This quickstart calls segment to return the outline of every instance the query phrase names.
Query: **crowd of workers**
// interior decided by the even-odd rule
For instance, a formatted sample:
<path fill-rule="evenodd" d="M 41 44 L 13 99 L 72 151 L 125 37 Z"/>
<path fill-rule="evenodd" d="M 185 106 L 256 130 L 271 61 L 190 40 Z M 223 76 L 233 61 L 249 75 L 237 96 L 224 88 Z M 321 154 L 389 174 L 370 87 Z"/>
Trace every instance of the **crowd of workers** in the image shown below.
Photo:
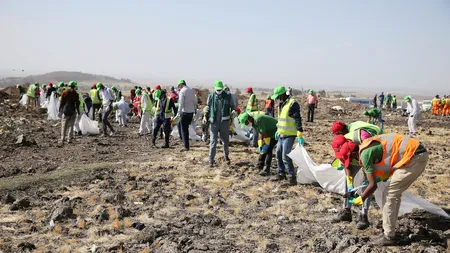
<path fill-rule="evenodd" d="M 450 116 L 450 95 L 444 95 L 441 99 L 439 95 L 436 95 L 435 98 L 432 99 L 432 106 L 431 111 L 432 115 L 439 115 L 446 116 Z"/>
<path fill-rule="evenodd" d="M 292 160 L 288 155 L 292 150 L 295 143 L 305 144 L 300 106 L 290 90 L 283 86 L 277 86 L 265 101 L 264 110 L 260 111 L 256 95 L 250 86 L 246 91 L 249 97 L 245 110 L 241 110 L 238 105 L 238 97 L 219 81 L 215 81 L 213 87 L 214 91 L 208 95 L 205 107 L 199 112 L 200 101 L 197 92 L 188 86 L 184 80 L 179 80 L 177 88 L 173 87 L 168 91 L 159 86 L 145 89 L 137 87 L 131 90 L 131 101 L 125 101 L 121 91 L 114 86 L 109 88 L 101 83 L 94 84 L 88 95 L 83 96 L 78 90 L 77 81 L 71 81 L 67 84 L 60 82 L 56 88 L 52 83 L 41 86 L 37 83 L 30 85 L 26 92 L 19 86 L 21 97 L 25 94 L 28 98 L 28 106 L 37 106 L 36 98 L 44 91 L 47 99 L 53 95 L 60 98 L 60 111 L 62 122 L 60 144 L 73 139 L 74 129 L 81 115 L 92 110 L 91 117 L 94 121 L 97 113 L 103 126 L 103 136 L 107 136 L 108 128 L 111 136 L 117 133 L 108 120 L 112 110 L 116 111 L 116 119 L 122 127 L 127 126 L 128 114 L 140 119 L 139 135 L 152 134 L 151 142 L 154 147 L 158 135 L 165 140 L 161 148 L 168 148 L 171 131 L 176 126 L 183 142 L 182 151 L 190 151 L 189 125 L 192 123 L 195 113 L 201 113 L 203 134 L 210 133 L 203 140 L 209 139 L 210 145 L 208 160 L 210 168 L 216 165 L 215 159 L 218 141 L 222 144 L 225 164 L 230 165 L 229 147 L 230 135 L 233 135 L 233 119 L 237 117 L 241 128 L 248 128 L 247 137 L 252 135 L 251 145 L 257 148 L 259 154 L 256 165 L 261 176 L 271 176 L 271 165 L 275 148 L 277 164 L 277 172 L 272 181 L 289 180 L 289 185 L 297 185 L 297 173 Z M 357 224 L 357 229 L 365 229 L 369 226 L 368 213 L 371 198 L 379 182 L 391 179 L 383 211 L 383 234 L 375 243 L 379 245 L 395 245 L 395 228 L 402 194 L 423 172 L 428 160 L 428 153 L 424 144 L 408 136 L 392 133 L 384 133 L 383 126 L 382 111 L 376 106 L 362 114 L 369 117 L 369 122 L 358 121 L 348 124 L 337 120 L 332 126 L 333 140 L 331 145 L 339 164 L 336 168 L 345 172 L 346 180 L 344 208 L 332 222 L 352 221 L 351 205 L 363 205 Z M 409 96 L 403 98 L 408 104 L 410 134 L 417 134 L 415 123 L 420 112 L 417 101 Z M 309 90 L 307 99 L 308 111 L 308 122 L 314 122 L 314 112 L 318 105 L 318 98 L 313 90 Z M 388 109 L 396 109 L 396 97 L 388 94 L 385 100 L 383 92 L 380 96 L 380 105 L 386 104 Z M 353 179 L 361 168 L 365 176 L 365 181 L 360 187 L 354 187 Z M 276 104 L 278 115 L 275 117 Z"/>

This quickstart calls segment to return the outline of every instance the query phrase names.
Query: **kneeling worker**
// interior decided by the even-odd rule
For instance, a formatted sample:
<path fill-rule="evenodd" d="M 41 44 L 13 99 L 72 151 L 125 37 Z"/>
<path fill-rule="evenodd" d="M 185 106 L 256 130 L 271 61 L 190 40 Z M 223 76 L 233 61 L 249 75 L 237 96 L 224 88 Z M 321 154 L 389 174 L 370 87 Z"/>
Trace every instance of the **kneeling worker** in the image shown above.
<path fill-rule="evenodd" d="M 260 171 L 260 176 L 269 176 L 273 154 L 273 149 L 277 142 L 275 138 L 275 135 L 277 131 L 277 120 L 272 117 L 267 115 L 250 112 L 251 113 L 247 112 L 240 114 L 238 118 L 242 128 L 246 125 L 249 125 L 255 129 L 258 134 L 258 151 L 260 154 L 258 159 L 257 166 Z"/>
<path fill-rule="evenodd" d="M 357 156 L 369 183 L 366 189 L 360 196 L 357 195 L 350 197 L 349 202 L 355 205 L 362 205 L 366 199 L 374 193 L 377 188 L 377 182 L 383 181 L 390 178 L 390 183 L 387 191 L 386 202 L 383 207 L 383 226 L 384 234 L 375 241 L 373 245 L 384 246 L 396 246 L 395 231 L 401 200 L 402 193 L 407 190 L 412 183 L 422 174 L 427 164 L 429 156 L 425 146 L 417 140 L 403 135 L 393 133 L 380 135 L 365 140 L 359 147 L 359 152 L 354 156 Z M 337 148 L 340 149 L 346 146 L 351 149 L 351 145 L 346 144 L 352 141 L 348 141 Z M 354 149 L 351 154 L 355 154 Z"/>

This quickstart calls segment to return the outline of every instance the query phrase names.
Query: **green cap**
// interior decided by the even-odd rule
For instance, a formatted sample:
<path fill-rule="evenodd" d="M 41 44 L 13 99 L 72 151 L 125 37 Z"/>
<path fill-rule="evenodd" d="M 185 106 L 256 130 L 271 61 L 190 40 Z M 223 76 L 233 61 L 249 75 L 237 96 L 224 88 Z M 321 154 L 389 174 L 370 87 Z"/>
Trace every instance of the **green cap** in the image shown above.
<path fill-rule="evenodd" d="M 314 92 L 311 88 L 309 91 L 309 94 L 313 94 Z"/>
<path fill-rule="evenodd" d="M 39 82 L 35 82 L 35 85 L 39 85 Z"/>
<path fill-rule="evenodd" d="M 368 116 L 369 114 L 369 113 L 366 109 L 363 113 L 364 116 Z"/>
<path fill-rule="evenodd" d="M 115 91 L 117 89 L 115 88 L 117 87 L 113 86 L 110 88 Z"/>
<path fill-rule="evenodd" d="M 62 81 L 58 83 L 59 88 L 60 87 L 63 87 L 64 86 L 64 82 Z"/>
<path fill-rule="evenodd" d="M 244 128 L 246 126 L 246 122 L 249 116 L 250 115 L 246 112 L 243 113 L 238 116 L 239 123 L 241 124 L 241 128 Z"/>
<path fill-rule="evenodd" d="M 156 90 L 153 94 L 155 99 L 159 99 L 161 95 L 162 91 L 160 90 Z"/>
<path fill-rule="evenodd" d="M 410 96 L 405 96 L 404 99 L 407 103 L 408 102 L 411 100 Z"/>
<path fill-rule="evenodd" d="M 99 89 L 103 84 L 100 82 L 99 81 L 96 85 L 96 88 Z"/>
<path fill-rule="evenodd" d="M 214 88 L 216 91 L 223 90 L 224 88 L 222 81 L 218 80 L 217 79 L 214 83 Z"/>
<path fill-rule="evenodd" d="M 271 98 L 273 99 L 277 99 L 280 95 L 282 95 L 286 93 L 286 88 L 283 86 L 279 86 L 275 88 L 273 93 L 274 93 Z"/>
<path fill-rule="evenodd" d="M 186 84 L 185 80 L 182 79 L 178 81 L 178 87 L 182 86 L 180 85 L 185 85 Z"/>

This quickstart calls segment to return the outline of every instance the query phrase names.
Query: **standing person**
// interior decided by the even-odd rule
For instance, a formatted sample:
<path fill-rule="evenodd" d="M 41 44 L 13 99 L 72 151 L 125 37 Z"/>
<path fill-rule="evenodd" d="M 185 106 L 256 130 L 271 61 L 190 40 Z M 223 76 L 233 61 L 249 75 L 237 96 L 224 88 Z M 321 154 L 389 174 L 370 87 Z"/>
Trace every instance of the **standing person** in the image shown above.
<path fill-rule="evenodd" d="M 16 85 L 16 86 L 19 90 L 19 95 L 20 93 L 19 98 L 19 102 L 20 102 L 23 96 L 24 94 L 25 96 L 25 88 L 19 84 Z"/>
<path fill-rule="evenodd" d="M 376 93 L 373 99 L 374 108 L 377 108 L 377 95 Z"/>
<path fill-rule="evenodd" d="M 441 103 L 443 107 L 442 108 L 442 116 L 449 116 L 450 114 L 450 96 L 446 95 L 448 96 L 445 96 L 445 100 L 444 98 Z"/>
<path fill-rule="evenodd" d="M 154 105 L 150 96 L 152 95 L 145 90 L 143 90 L 142 93 L 141 100 L 140 98 L 139 106 L 141 118 L 140 124 L 139 135 L 142 136 L 146 134 L 151 134 L 152 132 L 152 122 L 151 124 L 152 118 L 152 113 L 153 107 Z"/>
<path fill-rule="evenodd" d="M 118 89 L 116 88 L 118 87 L 112 86 L 111 89 L 113 91 L 115 98 L 115 102 L 119 102 L 121 100 L 122 96 L 122 91 Z M 117 109 L 115 112 L 115 116 L 116 122 L 119 122 L 119 112 Z"/>
<path fill-rule="evenodd" d="M 156 138 L 159 130 L 163 125 L 164 131 L 165 143 L 160 148 L 169 148 L 169 140 L 171 129 L 171 117 L 174 115 L 175 105 L 174 101 L 168 96 L 166 91 L 156 90 L 155 95 L 158 99 L 156 103 L 156 109 L 155 120 L 152 138 L 152 146 L 155 146 Z"/>
<path fill-rule="evenodd" d="M 35 99 L 39 84 L 37 81 L 35 84 L 30 84 L 27 91 L 26 95 L 28 98 L 27 104 L 26 107 L 27 111 L 28 109 L 28 108 L 32 106 L 34 110 L 36 108 L 36 104 L 34 103 L 34 99 Z"/>
<path fill-rule="evenodd" d="M 310 89 L 309 92 L 307 99 L 308 107 L 308 115 L 307 122 L 309 122 L 313 123 L 314 119 L 314 112 L 317 107 L 318 103 L 318 99 L 317 96 L 314 91 Z"/>
<path fill-rule="evenodd" d="M 258 111 L 258 102 L 256 96 L 256 94 L 254 94 L 252 87 L 248 87 L 245 91 L 249 94 L 249 98 L 246 109 L 246 112 L 253 112 Z M 251 146 L 256 147 L 257 147 L 257 140 L 256 136 L 258 136 L 257 132 L 256 134 L 256 129 L 252 128 L 251 131 L 253 133 L 253 137 L 251 140 Z"/>
<path fill-rule="evenodd" d="M 190 148 L 189 143 L 189 126 L 193 119 L 194 113 L 196 110 L 196 106 L 195 91 L 186 85 L 185 79 L 178 82 L 178 88 L 181 89 L 179 93 L 179 105 L 178 112 L 177 116 L 181 116 L 180 124 L 181 128 L 181 133 L 179 133 L 182 138 L 184 144 L 184 148 L 180 151 L 189 151 Z"/>
<path fill-rule="evenodd" d="M 242 128 L 246 125 L 250 125 L 256 129 L 258 133 L 258 153 L 260 153 L 257 163 L 258 168 L 261 176 L 268 176 L 271 174 L 270 171 L 273 154 L 273 150 L 277 142 L 275 138 L 275 135 L 277 131 L 277 120 L 270 116 L 266 115 L 256 114 L 251 112 L 249 113 L 245 112 L 240 114 L 238 118 Z"/>
<path fill-rule="evenodd" d="M 103 130 L 103 132 L 102 136 L 105 137 L 107 136 L 107 128 L 109 128 L 111 132 L 110 131 L 110 136 L 112 136 L 116 134 L 117 133 L 113 128 L 109 121 L 108 117 L 112 111 L 112 104 L 115 100 L 114 94 L 113 93 L 110 89 L 106 87 L 100 82 L 96 84 L 98 89 L 99 89 L 99 93 L 101 94 L 102 101 L 101 118 Z"/>
<path fill-rule="evenodd" d="M 50 99 L 50 97 L 54 91 L 56 95 L 56 89 L 51 82 L 48 85 L 48 87 L 46 93 L 46 100 L 49 101 Z"/>
<path fill-rule="evenodd" d="M 396 95 L 393 95 L 392 102 L 392 110 L 395 111 L 396 111 L 397 107 L 397 100 Z"/>
<path fill-rule="evenodd" d="M 102 104 L 102 101 L 100 97 L 99 89 L 97 88 L 99 83 L 97 84 L 93 84 L 90 91 L 90 97 L 92 101 L 92 105 L 93 111 L 92 116 L 92 120 L 95 120 L 95 117 L 97 113 L 100 109 Z"/>
<path fill-rule="evenodd" d="M 390 93 L 388 93 L 385 100 L 387 101 L 385 101 L 386 107 L 386 109 L 391 110 L 392 97 Z"/>
<path fill-rule="evenodd" d="M 207 106 L 204 111 L 209 115 L 209 119 L 204 118 L 202 123 L 207 124 L 206 120 L 209 120 L 210 126 L 210 139 L 209 162 L 209 167 L 214 167 L 215 161 L 216 149 L 219 136 L 223 143 L 223 149 L 225 161 L 228 166 L 230 164 L 229 151 L 229 133 L 230 119 L 235 114 L 235 110 L 236 106 L 233 101 L 231 97 L 227 92 L 223 92 L 224 87 L 222 81 L 215 81 L 214 86 L 214 92 L 208 95 Z"/>
<path fill-rule="evenodd" d="M 380 129 L 382 130 L 384 125 L 384 121 L 382 118 L 382 111 L 378 108 L 373 108 L 363 112 L 363 115 L 369 117 L 369 119 L 367 122 L 375 125 L 378 121 Z"/>
<path fill-rule="evenodd" d="M 334 150 L 336 159 L 339 159 L 346 175 L 345 188 L 345 192 L 346 194 L 354 188 L 353 184 L 353 180 L 361 168 L 358 163 L 353 160 L 351 154 L 351 150 L 355 149 L 355 145 L 360 145 L 364 140 L 383 133 L 383 131 L 378 127 L 369 123 L 359 121 L 348 124 L 348 125 L 341 121 L 336 121 L 332 126 L 332 131 L 335 136 L 332 143 L 332 146 Z M 339 213 L 331 222 L 336 223 L 345 221 L 352 222 L 352 216 L 351 209 L 352 205 L 347 197 L 344 200 L 344 210 L 340 211 Z M 369 226 L 368 215 L 368 210 L 370 206 L 370 199 L 366 199 L 358 220 L 357 229 L 363 230 Z M 348 141 L 348 145 L 341 149 L 336 149 L 341 146 Z"/>
<path fill-rule="evenodd" d="M 59 144 L 63 145 L 67 135 L 67 143 L 71 143 L 73 136 L 73 131 L 76 118 L 80 113 L 79 108 L 80 104 L 79 100 L 79 96 L 75 90 L 75 83 L 71 83 L 68 89 L 64 90 L 61 94 L 61 101 L 59 110 L 62 115 L 61 134 L 61 138 Z"/>
<path fill-rule="evenodd" d="M 76 129 L 78 135 L 82 135 L 82 132 L 79 124 L 82 116 L 85 112 L 86 111 L 85 107 L 85 103 L 84 98 L 82 93 L 78 91 L 78 87 L 77 82 L 73 81 L 69 82 L 69 87 L 72 85 L 70 84 L 74 84 L 75 88 L 74 88 L 77 93 L 79 97 L 79 112 L 76 117 L 75 125 L 75 129 Z"/>
<path fill-rule="evenodd" d="M 231 92 L 230 88 L 226 85 L 225 84 L 224 91 L 230 94 L 233 100 L 233 102 L 236 106 L 237 107 L 233 109 L 237 110 L 238 104 L 238 98 L 236 94 Z"/>
<path fill-rule="evenodd" d="M 279 114 L 277 127 L 278 127 L 277 135 L 278 139 L 277 149 L 278 175 L 271 180 L 275 181 L 286 180 L 286 168 L 290 176 L 290 185 L 292 186 L 297 184 L 296 172 L 292 160 L 287 156 L 292 150 L 296 137 L 300 146 L 304 144 L 302 123 L 300 111 L 300 107 L 293 97 L 288 96 L 286 93 L 286 88 L 283 86 L 279 86 L 274 89 L 274 94 L 271 98 L 276 100 L 279 104 Z"/>
<path fill-rule="evenodd" d="M 354 205 L 362 205 L 367 198 L 371 196 L 377 188 L 377 183 L 391 178 L 387 191 L 386 201 L 383 207 L 383 234 L 372 243 L 377 246 L 394 246 L 399 241 L 395 239 L 395 230 L 403 192 L 407 190 L 417 179 L 423 172 L 428 162 L 429 155 L 425 146 L 417 140 L 400 134 L 383 134 L 365 140 L 359 147 L 359 152 L 355 152 L 362 167 L 368 181 L 368 185 L 361 195 L 352 196 L 348 201 Z M 395 162 L 390 159 L 396 157 Z"/>
<path fill-rule="evenodd" d="M 432 109 L 431 111 L 432 115 L 438 115 L 439 113 L 439 106 L 441 102 L 441 100 L 438 94 L 437 96 L 436 94 L 435 98 L 432 99 Z"/>
<path fill-rule="evenodd" d="M 382 92 L 379 97 L 380 107 L 380 109 L 382 109 L 384 104 L 384 98 L 385 100 L 384 92 Z"/>
<path fill-rule="evenodd" d="M 274 107 L 275 101 L 272 99 L 271 98 L 270 93 L 267 97 L 266 101 L 265 102 L 265 114 L 270 116 L 273 117 L 274 117 Z"/>
<path fill-rule="evenodd" d="M 407 113 L 409 113 L 408 123 L 409 133 L 413 135 L 417 135 L 417 123 L 419 119 L 420 113 L 420 106 L 416 100 L 411 98 L 411 96 L 405 96 L 404 99 L 406 103 L 407 101 Z"/>
<path fill-rule="evenodd" d="M 136 85 L 133 89 L 131 89 L 130 93 L 131 101 L 130 99 L 131 103 L 133 103 L 136 96 L 136 91 L 138 88 Z"/>
<path fill-rule="evenodd" d="M 36 87 L 36 91 L 34 99 L 34 107 L 37 108 L 38 108 L 39 104 L 39 100 L 41 92 L 40 84 L 38 83 L 36 84 L 35 82 Z"/>
<path fill-rule="evenodd" d="M 86 112 L 88 115 L 92 107 L 92 101 L 89 94 L 87 93 L 86 92 L 83 96 L 85 102 L 86 108 Z"/>

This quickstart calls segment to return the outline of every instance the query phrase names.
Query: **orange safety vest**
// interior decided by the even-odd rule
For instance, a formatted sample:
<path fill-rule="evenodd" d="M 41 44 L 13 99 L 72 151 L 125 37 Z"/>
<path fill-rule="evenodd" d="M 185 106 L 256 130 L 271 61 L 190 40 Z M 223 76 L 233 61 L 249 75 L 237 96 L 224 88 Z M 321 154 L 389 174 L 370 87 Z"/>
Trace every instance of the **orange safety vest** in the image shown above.
<path fill-rule="evenodd" d="M 420 143 L 418 140 L 402 135 L 393 133 L 391 134 L 384 134 L 380 135 L 364 140 L 360 147 L 359 154 L 361 158 L 361 152 L 371 144 L 375 141 L 380 142 L 383 146 L 383 156 L 380 162 L 374 165 L 375 169 L 375 174 L 377 181 L 383 181 L 388 178 L 393 174 L 396 169 L 400 168 L 409 162 L 414 155 Z M 361 160 L 359 165 L 362 165 Z"/>
<path fill-rule="evenodd" d="M 272 103 L 273 100 L 269 99 L 268 98 L 265 102 L 265 108 L 273 108 Z"/>

